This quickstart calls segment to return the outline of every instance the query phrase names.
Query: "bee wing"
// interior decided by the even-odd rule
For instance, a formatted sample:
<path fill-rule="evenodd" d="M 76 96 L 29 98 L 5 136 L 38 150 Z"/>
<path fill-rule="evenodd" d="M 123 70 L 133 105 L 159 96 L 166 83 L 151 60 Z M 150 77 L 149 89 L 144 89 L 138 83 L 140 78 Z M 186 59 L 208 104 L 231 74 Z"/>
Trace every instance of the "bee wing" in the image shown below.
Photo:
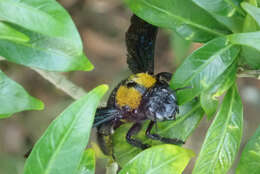
<path fill-rule="evenodd" d="M 134 14 L 131 18 L 131 24 L 127 32 L 126 33 L 126 44 L 128 53 L 127 56 L 127 61 L 129 68 L 133 73 L 148 72 L 152 74 L 153 74 L 154 70 L 154 53 L 156 37 L 158 29 L 158 28 L 146 22 L 135 15 Z"/>
<path fill-rule="evenodd" d="M 105 108 L 98 108 L 95 115 L 93 127 L 96 127 L 102 124 L 113 120 L 119 115 L 119 111 L 117 109 Z"/>

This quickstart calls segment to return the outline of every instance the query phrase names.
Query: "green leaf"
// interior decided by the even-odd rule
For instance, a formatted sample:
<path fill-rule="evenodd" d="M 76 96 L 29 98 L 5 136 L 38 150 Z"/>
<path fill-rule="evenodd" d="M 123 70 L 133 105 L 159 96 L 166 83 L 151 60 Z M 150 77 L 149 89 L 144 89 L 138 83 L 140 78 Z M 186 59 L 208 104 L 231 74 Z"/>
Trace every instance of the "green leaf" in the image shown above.
<path fill-rule="evenodd" d="M 0 70 L 0 118 L 5 118 L 10 116 L 14 113 L 23 111 L 28 110 L 40 110 L 44 108 L 44 104 L 39 100 L 29 95 L 21 85 L 10 79 Z"/>
<path fill-rule="evenodd" d="M 195 101 L 186 104 L 180 107 L 180 114 L 177 116 L 175 121 L 157 122 L 158 130 L 154 129 L 152 131 L 153 133 L 157 133 L 162 136 L 170 138 L 177 138 L 186 141 L 198 124 L 202 118 L 204 113 L 200 106 L 199 102 Z M 112 137 L 113 149 L 113 155 L 120 166 L 124 167 L 127 162 L 133 158 L 142 151 L 142 150 L 133 146 L 126 142 L 125 136 L 132 124 L 125 124 L 116 129 L 116 130 Z M 162 143 L 159 141 L 153 141 L 145 136 L 145 131 L 147 127 L 149 120 L 144 125 L 141 131 L 138 133 L 137 138 L 141 140 L 145 143 L 156 145 Z"/>
<path fill-rule="evenodd" d="M 192 174 L 207 174 L 211 173 L 218 174 L 222 174 L 227 173 L 232 164 L 239 149 L 240 144 L 242 135 L 243 119 L 243 111 L 241 99 L 238 93 L 236 85 L 229 89 L 229 90 L 224 98 L 222 105 L 220 109 L 207 132 L 205 139 L 198 157 L 194 168 Z"/>
<path fill-rule="evenodd" d="M 260 172 L 260 128 L 259 126 L 255 133 L 250 139 L 243 150 L 241 155 L 239 163 L 236 170 L 236 174 L 243 174 L 247 173 L 254 174 L 259 174 Z"/>
<path fill-rule="evenodd" d="M 241 5 L 244 10 L 252 17 L 253 17 L 253 18 L 257 23 L 259 27 L 260 25 L 260 8 L 257 8 L 257 7 L 246 2 L 242 2 Z"/>
<path fill-rule="evenodd" d="M 210 120 L 217 110 L 218 105 L 218 101 L 217 97 L 219 97 L 231 87 L 234 83 L 236 79 L 237 65 L 237 61 L 236 61 L 222 74 L 224 75 L 219 76 L 215 83 L 211 85 L 208 89 L 201 93 L 200 100 L 201 105 L 208 117 Z"/>
<path fill-rule="evenodd" d="M 254 0 L 249 0 L 248 3 L 244 2 L 241 4 L 245 11 L 246 9 L 247 13 L 243 26 L 243 32 L 254 32 L 259 30 L 259 24 L 257 23 L 257 19 L 259 23 L 259 19 L 257 18 L 259 14 L 258 13 L 259 9 L 256 7 L 254 6 L 257 6 L 257 2 Z M 240 56 L 239 62 L 240 66 L 245 67 L 247 67 L 253 69 L 258 69 L 260 64 L 260 52 L 253 48 L 246 46 L 242 46 Z M 254 15 L 254 19 L 253 17 Z"/>
<path fill-rule="evenodd" d="M 0 114 L 0 118 L 6 118 L 11 116 L 13 114 Z"/>
<path fill-rule="evenodd" d="M 243 24 L 242 26 L 244 19 L 244 15 L 245 15 L 239 4 L 243 1 L 241 0 L 214 0 L 216 1 L 208 0 L 191 0 L 194 2 L 199 6 L 210 13 L 217 21 L 224 25 L 232 31 L 235 32 L 241 32 L 242 30 Z"/>
<path fill-rule="evenodd" d="M 7 0 L 9 1 L 0 0 L 1 4 L 9 3 L 14 4 L 14 8 L 16 7 L 22 11 L 23 7 L 31 8 L 52 18 L 63 26 L 61 29 L 52 27 L 52 22 L 46 22 L 45 20 L 33 21 L 33 23 L 28 22 L 28 26 L 23 24 L 23 21 L 17 22 L 12 22 L 17 25 L 10 25 L 18 31 L 25 34 L 30 38 L 30 42 L 24 43 L 17 42 L 6 40 L 0 40 L 0 56 L 4 57 L 9 61 L 31 67 L 34 67 L 52 71 L 71 71 L 80 70 L 89 71 L 93 69 L 93 66 L 86 57 L 83 52 L 83 46 L 78 32 L 73 22 L 67 12 L 56 1 L 50 0 L 33 0 L 35 1 L 27 0 L 19 1 Z M 20 18 L 13 14 L 20 14 L 13 12 L 9 14 L 9 8 L 1 13 L 6 13 L 15 19 Z M 22 17 L 26 19 L 31 17 L 25 16 L 26 12 Z M 37 29 L 33 28 L 33 26 L 40 27 Z M 43 28 L 50 28 L 46 30 L 41 30 Z M 47 30 L 56 30 L 52 32 Z"/>
<path fill-rule="evenodd" d="M 251 47 L 243 46 L 242 45 L 240 56 L 240 66 L 245 67 L 247 67 L 249 69 L 259 69 L 260 67 L 260 51 L 257 50 Z"/>
<path fill-rule="evenodd" d="M 2 22 L 0 22 L 0 39 L 4 39 L 9 40 L 20 42 L 28 42 L 30 40 L 29 37 L 28 37 L 24 34 L 18 31 L 6 24 Z"/>
<path fill-rule="evenodd" d="M 243 32 L 254 32 L 258 30 L 259 28 L 259 27 L 256 21 L 251 15 L 252 14 L 254 14 L 254 16 L 257 16 L 257 11 L 255 6 L 257 6 L 257 2 L 254 0 L 248 0 L 249 3 L 244 2 L 242 3 L 241 4 L 241 5 L 243 8 L 247 13 L 246 17 L 243 24 Z"/>
<path fill-rule="evenodd" d="M 76 174 L 94 174 L 95 172 L 95 153 L 93 149 L 87 149 L 84 153 L 82 158 L 80 164 L 78 171 L 77 170 Z"/>
<path fill-rule="evenodd" d="M 257 32 L 252 32 L 246 33 L 234 34 L 230 35 L 227 37 L 230 42 L 237 45 L 243 46 L 242 50 L 241 55 L 248 65 L 253 68 L 256 69 L 260 68 L 260 33 L 259 31 Z"/>
<path fill-rule="evenodd" d="M 33 31 L 52 36 L 62 36 L 63 32 L 64 32 L 63 25 L 62 21 L 60 21 L 56 18 L 55 14 L 52 14 L 51 11 L 46 10 L 47 6 L 53 5 L 53 9 L 59 9 L 58 4 L 54 1 L 44 0 L 40 3 L 36 3 L 32 1 L 26 0 L 21 1 L 7 0 L 0 0 L 0 17 L 1 21 L 4 21 L 19 25 Z"/>
<path fill-rule="evenodd" d="M 107 85 L 101 85 L 93 90 L 83 97 L 72 104 L 52 122 L 43 135 L 37 142 L 34 147 L 29 157 L 26 161 L 24 172 L 24 174 L 73 174 L 77 170 L 86 145 L 87 145 L 93 122 L 95 111 L 101 98 L 108 89 Z"/>
<path fill-rule="evenodd" d="M 169 174 L 169 170 L 171 174 L 181 174 L 187 165 L 190 159 L 195 156 L 194 152 L 188 149 L 184 149 L 184 148 L 172 145 L 159 145 L 154 147 L 153 147 L 144 151 L 139 154 L 125 165 L 123 169 L 118 173 L 121 174 L 156 174 L 160 173 L 161 174 Z"/>
<path fill-rule="evenodd" d="M 10 40 L 0 40 L 0 56 L 4 57 L 8 60 L 15 63 L 21 64 L 26 66 L 39 68 L 52 71 L 68 71 L 81 70 L 88 71 L 93 69 L 93 65 L 90 62 L 80 50 L 73 45 L 70 41 L 63 38 L 53 38 L 39 34 L 26 30 L 16 27 L 17 30 L 25 34 L 30 37 L 30 41 L 26 43 L 9 41 Z"/>
<path fill-rule="evenodd" d="M 171 81 L 171 87 L 175 89 L 180 88 L 187 87 L 191 87 L 193 88 L 183 90 L 179 90 L 177 93 L 178 102 L 180 105 L 194 98 L 214 84 L 217 79 L 225 73 L 225 72 L 232 64 L 236 59 L 239 52 L 239 47 L 231 44 L 224 38 L 220 37 L 222 38 L 217 38 L 209 42 L 194 52 L 188 57 L 185 60 L 182 64 L 176 71 Z"/>
<path fill-rule="evenodd" d="M 131 0 L 124 0 L 133 12 L 138 16 L 152 24 L 160 27 L 172 29 L 180 35 L 187 40 L 197 41 L 200 42 L 204 42 L 212 39 L 216 37 L 225 35 L 229 32 L 224 26 L 220 24 L 212 17 L 205 11 L 192 2 L 192 0 Z"/>

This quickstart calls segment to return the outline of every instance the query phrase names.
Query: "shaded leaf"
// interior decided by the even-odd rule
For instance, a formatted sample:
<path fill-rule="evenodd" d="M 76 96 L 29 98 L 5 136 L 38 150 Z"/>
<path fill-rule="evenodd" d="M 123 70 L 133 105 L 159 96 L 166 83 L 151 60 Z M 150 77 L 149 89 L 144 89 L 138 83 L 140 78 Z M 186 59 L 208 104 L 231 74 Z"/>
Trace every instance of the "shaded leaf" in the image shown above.
<path fill-rule="evenodd" d="M 243 46 L 241 54 L 246 63 L 251 67 L 255 69 L 256 69 L 260 68 L 260 55 L 259 57 L 260 51 L 260 33 L 259 31 L 257 32 L 251 32 L 247 33 L 233 34 L 228 36 L 228 39 L 231 43 Z"/>
<path fill-rule="evenodd" d="M 227 173 L 232 164 L 239 149 L 240 144 L 242 135 L 243 119 L 243 108 L 240 97 L 238 93 L 236 85 L 229 89 L 229 90 L 224 98 L 222 105 L 220 109 L 207 132 L 206 137 L 204 141 L 200 152 L 198 157 L 194 168 L 192 174 L 212 174 L 210 173 L 218 174 L 222 174 Z"/>
<path fill-rule="evenodd" d="M 159 145 L 154 147 L 153 147 L 146 150 L 137 155 L 137 156 L 127 163 L 119 173 L 120 174 L 158 174 L 158 173 L 163 174 L 169 174 L 169 170 L 171 174 L 181 174 L 187 165 L 190 159 L 195 156 L 194 152 L 188 149 L 184 149 L 184 148 L 172 145 Z"/>
<path fill-rule="evenodd" d="M 29 38 L 24 34 L 18 31 L 6 24 L 2 22 L 0 22 L 0 39 L 4 39 L 9 40 L 20 42 L 25 42 L 29 41 Z"/>
<path fill-rule="evenodd" d="M 180 105 L 192 99 L 197 96 L 202 92 L 209 88 L 210 86 L 215 84 L 216 80 L 224 74 L 225 72 L 232 64 L 236 59 L 239 52 L 239 47 L 231 44 L 224 38 L 216 38 L 195 51 L 188 57 L 185 60 L 181 65 L 176 71 L 171 81 L 171 87 L 175 89 L 180 88 L 187 87 L 189 86 L 193 88 L 183 90 L 179 90 L 177 93 L 178 102 Z"/>
<path fill-rule="evenodd" d="M 259 27 L 260 25 L 260 8 L 257 8 L 257 7 L 246 2 L 242 2 L 241 5 L 244 10 L 252 17 L 253 17 L 253 18 L 257 23 Z"/>
<path fill-rule="evenodd" d="M 222 36 L 230 32 L 224 27 L 224 26 L 220 24 L 212 17 L 205 11 L 192 2 L 192 0 L 187 0 L 183 1 L 177 0 L 163 0 L 165 1 L 157 0 L 124 0 L 133 12 L 138 16 L 152 24 L 160 27 L 172 29 L 180 35 L 187 40 L 197 41 L 200 42 L 204 42 L 212 39 L 215 37 Z"/>
<path fill-rule="evenodd" d="M 240 6 L 240 2 L 241 4 L 242 0 L 214 0 L 216 1 L 208 0 L 191 0 L 194 2 L 199 6 L 210 13 L 215 19 L 224 25 L 232 31 L 235 32 L 241 32 L 242 30 L 243 25 L 241 24 L 243 23 L 245 14 L 244 13 Z"/>
<path fill-rule="evenodd" d="M 78 171 L 74 174 L 94 174 L 95 172 L 95 153 L 93 149 L 87 149 L 83 154 L 80 164 Z"/>
<path fill-rule="evenodd" d="M 159 122 L 157 123 L 158 127 L 158 131 L 154 128 L 151 132 L 170 138 L 177 138 L 186 141 L 193 131 L 197 126 L 201 119 L 204 113 L 200 106 L 200 105 L 197 101 L 193 101 L 184 105 L 180 107 L 180 113 L 175 121 L 171 121 Z M 115 133 L 112 138 L 113 148 L 113 155 L 120 166 L 123 167 L 127 162 L 133 158 L 142 151 L 142 150 L 127 143 L 125 137 L 127 132 L 131 126 L 131 124 L 125 124 L 116 129 Z M 137 138 L 141 140 L 145 143 L 156 145 L 162 143 L 160 141 L 156 141 L 149 139 L 145 136 L 145 131 L 147 127 L 149 120 L 144 125 L 141 131 L 138 133 Z"/>
<path fill-rule="evenodd" d="M 29 157 L 26 161 L 24 170 L 24 174 L 71 174 L 76 172 L 85 148 L 88 142 L 89 137 L 91 130 L 96 109 L 101 98 L 107 90 L 109 88 L 105 85 L 101 85 L 90 92 L 72 104 L 66 109 L 52 122 L 43 135 L 37 142 L 34 147 Z"/>
<path fill-rule="evenodd" d="M 254 174 L 259 174 L 260 172 L 260 128 L 259 126 L 255 133 L 250 139 L 243 150 L 236 170 L 236 174 L 243 174 L 247 173 Z"/>
<path fill-rule="evenodd" d="M 11 116 L 14 113 L 23 111 L 28 110 L 40 110 L 44 108 L 44 104 L 39 100 L 29 95 L 21 85 L 10 79 L 0 70 L 0 118 L 3 118 Z"/>
<path fill-rule="evenodd" d="M 80 36 L 73 22 L 67 12 L 56 1 L 50 0 L 33 0 L 35 1 L 27 0 L 20 1 L 6 0 L 0 0 L 3 4 L 13 3 L 16 10 L 24 7 L 38 11 L 41 11 L 38 13 L 44 14 L 61 24 L 61 27 L 55 28 L 56 26 L 52 26 L 52 22 L 49 23 L 44 20 L 41 20 L 37 18 L 30 22 L 26 23 L 28 25 L 22 25 L 23 23 L 20 18 L 21 17 L 26 18 L 23 20 L 29 20 L 31 15 L 24 13 L 23 15 L 17 16 L 21 12 L 15 13 L 9 9 L 1 11 L 3 14 L 7 13 L 7 17 L 15 18 L 15 22 L 11 22 L 17 25 L 10 25 L 20 32 L 25 34 L 30 38 L 30 42 L 24 43 L 19 43 L 7 40 L 0 40 L 0 56 L 4 57 L 9 61 L 24 65 L 31 67 L 41 68 L 46 70 L 57 71 L 68 71 L 81 70 L 88 71 L 93 69 L 93 66 L 86 57 L 83 52 L 83 48 Z M 33 21 L 37 19 L 39 20 L 37 22 Z M 45 32 L 45 28 L 49 28 Z M 52 30 L 54 31 L 47 31 Z"/>
<path fill-rule="evenodd" d="M 259 30 L 259 18 L 258 20 L 259 12 L 259 8 L 255 7 L 257 5 L 256 2 L 252 1 L 248 1 L 253 4 L 252 5 L 248 3 L 244 2 L 241 5 L 243 8 L 248 13 L 245 19 L 243 26 L 243 32 L 254 32 Z M 242 46 L 240 56 L 240 63 L 239 61 L 240 66 L 252 68 L 250 69 L 258 69 L 260 65 L 260 52 L 254 48 L 246 46 Z"/>
<path fill-rule="evenodd" d="M 200 100 L 201 105 L 206 114 L 207 114 L 209 120 L 214 115 L 217 110 L 218 104 L 218 98 L 216 97 L 219 97 L 231 87 L 234 83 L 236 79 L 237 65 L 237 61 L 236 61 L 222 74 L 224 75 L 219 76 L 214 84 L 211 85 L 208 89 L 201 93 Z"/>

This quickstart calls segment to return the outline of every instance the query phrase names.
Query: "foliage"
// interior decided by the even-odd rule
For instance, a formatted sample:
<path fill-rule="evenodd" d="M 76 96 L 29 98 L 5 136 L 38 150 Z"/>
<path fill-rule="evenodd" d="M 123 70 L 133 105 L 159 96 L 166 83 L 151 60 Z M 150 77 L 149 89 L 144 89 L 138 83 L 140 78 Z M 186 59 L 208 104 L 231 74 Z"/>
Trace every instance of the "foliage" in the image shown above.
<path fill-rule="evenodd" d="M 173 49 L 187 50 L 192 42 L 200 42 L 204 45 L 186 57 L 186 53 L 176 53 L 184 58 L 183 62 L 177 69 L 172 78 L 170 85 L 172 89 L 187 87 L 191 88 L 178 91 L 177 95 L 180 106 L 180 113 L 175 121 L 157 124 L 161 135 L 186 141 L 198 125 L 204 114 L 210 119 L 216 115 L 209 129 L 193 170 L 192 174 L 227 173 L 235 160 L 241 142 L 243 126 L 243 108 L 236 82 L 238 67 L 248 70 L 260 70 L 260 9 L 256 0 L 162 0 L 123 0 L 133 13 L 150 23 L 159 27 L 169 29 L 174 34 L 173 43 L 183 42 L 180 48 L 173 45 Z M 30 67 L 53 71 L 87 71 L 92 70 L 93 66 L 83 53 L 82 41 L 74 24 L 67 12 L 55 0 L 0 0 L 0 56 L 8 61 Z M 96 108 L 107 87 L 103 85 L 96 88 L 71 105 L 52 122 L 43 135 L 37 142 L 25 164 L 24 170 L 25 174 L 37 173 L 42 174 L 89 174 L 95 172 L 95 158 L 93 150 L 84 151 L 88 141 Z M 142 152 L 141 150 L 129 145 L 125 140 L 124 136 L 130 125 L 126 124 L 118 128 L 112 138 L 114 157 L 122 169 L 119 173 L 166 173 L 170 170 L 181 174 L 194 154 L 192 151 L 179 146 L 163 145 L 157 141 L 148 140 L 144 136 L 146 124 L 137 137 L 154 145 L 155 146 Z M 43 109 L 43 103 L 29 95 L 23 88 L 0 71 L 0 118 L 6 118 L 17 112 Z M 259 132 L 259 128 L 246 146 L 243 152 L 235 173 L 259 173 Z M 219 105 L 218 97 L 224 95 L 224 101 Z"/>
<path fill-rule="evenodd" d="M 80 160 L 88 141 L 94 118 L 95 112 L 101 98 L 107 90 L 108 86 L 103 85 L 96 88 L 72 104 L 52 122 L 40 139 L 38 140 L 28 158 L 25 165 L 24 174 L 31 174 L 36 173 L 41 174 L 54 173 L 56 174 L 73 173 L 77 170 Z"/>
<path fill-rule="evenodd" d="M 146 150 L 140 153 L 126 164 L 124 168 L 118 173 L 121 174 L 125 174 L 129 173 L 134 174 L 147 174 L 145 173 L 157 174 L 155 173 L 168 174 L 170 170 L 172 174 L 181 174 L 187 164 L 191 158 L 195 155 L 193 151 L 176 146 L 172 145 L 159 145 L 161 146 L 156 146 Z"/>
<path fill-rule="evenodd" d="M 260 128 L 259 126 L 255 133 L 251 138 L 247 144 L 242 152 L 241 158 L 238 165 L 237 170 L 237 174 L 241 174 L 246 173 L 256 174 L 260 172 L 260 157 L 259 159 L 260 153 Z"/>

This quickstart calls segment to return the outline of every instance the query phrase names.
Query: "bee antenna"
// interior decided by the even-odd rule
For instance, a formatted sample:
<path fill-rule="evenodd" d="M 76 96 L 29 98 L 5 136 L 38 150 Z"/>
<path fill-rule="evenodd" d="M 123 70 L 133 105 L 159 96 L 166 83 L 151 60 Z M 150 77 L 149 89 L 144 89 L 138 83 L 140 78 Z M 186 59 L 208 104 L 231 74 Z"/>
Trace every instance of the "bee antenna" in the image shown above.
<path fill-rule="evenodd" d="M 175 89 L 175 91 L 183 90 L 188 89 L 194 88 L 191 86 L 185 86 L 187 87 L 179 88 Z"/>

